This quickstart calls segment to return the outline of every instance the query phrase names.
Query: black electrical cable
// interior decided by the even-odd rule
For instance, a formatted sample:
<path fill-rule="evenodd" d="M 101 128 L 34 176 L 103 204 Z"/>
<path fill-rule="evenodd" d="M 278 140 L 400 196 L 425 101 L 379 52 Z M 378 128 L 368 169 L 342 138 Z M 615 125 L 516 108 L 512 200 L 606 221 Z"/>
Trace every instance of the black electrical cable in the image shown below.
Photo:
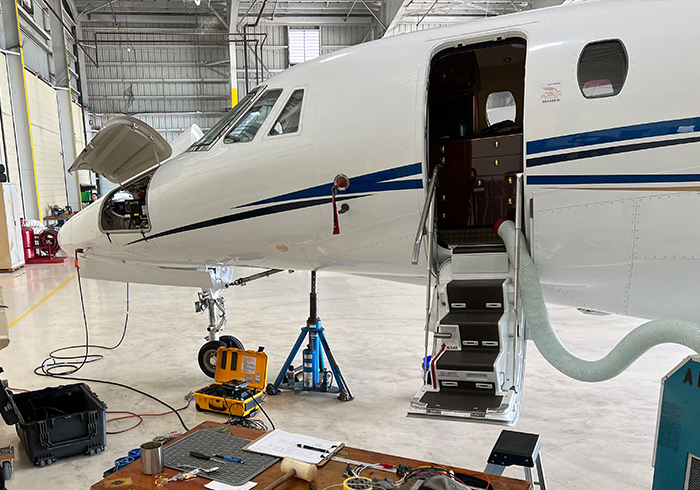
<path fill-rule="evenodd" d="M 53 377 L 61 379 L 76 380 L 81 381 L 101 383 L 117 386 L 131 390 L 147 397 L 163 405 L 176 414 L 181 424 L 186 431 L 190 431 L 184 422 L 178 411 L 170 405 L 156 397 L 131 386 L 116 382 L 111 381 L 87 378 L 81 378 L 69 376 L 52 374 L 44 374 L 39 371 L 40 367 L 37 367 L 34 372 L 38 375 L 43 376 Z"/>
<path fill-rule="evenodd" d="M 269 416 L 266 412 L 262 407 L 262 406 L 254 396 L 255 393 L 252 393 L 248 392 L 249 395 L 257 405 L 262 412 L 270 423 L 272 430 L 276 430 L 274 424 Z"/>
<path fill-rule="evenodd" d="M 97 354 L 89 354 L 89 349 L 94 348 L 108 350 L 113 350 L 119 347 L 122 343 L 125 337 L 128 325 L 130 307 L 129 294 L 129 283 L 126 283 L 126 310 L 124 326 L 121 338 L 116 345 L 111 347 L 99 345 L 94 345 L 89 343 L 89 333 L 88 324 L 84 302 L 81 277 L 79 267 L 77 267 L 77 278 L 85 331 L 85 344 L 68 346 L 56 349 L 50 352 L 48 357 L 43 361 L 40 367 L 41 371 L 47 375 L 70 375 L 75 373 L 81 369 L 84 365 L 103 359 L 104 356 Z M 85 355 L 60 356 L 56 354 L 67 350 L 85 348 Z M 76 251 L 75 257 L 76 263 L 78 259 Z"/>
<path fill-rule="evenodd" d="M 80 378 L 69 376 L 80 370 L 84 365 L 98 360 L 104 357 L 100 355 L 89 355 L 89 348 L 92 347 L 113 350 L 120 346 L 125 336 L 127 328 L 129 315 L 129 288 L 127 282 L 127 300 L 125 324 L 121 339 L 114 347 L 96 346 L 89 344 L 89 337 L 88 326 L 81 280 L 80 269 L 77 265 L 78 258 L 76 249 L 75 257 L 80 298 L 84 322 L 85 336 L 85 356 L 53 356 L 55 352 L 73 348 L 80 348 L 84 345 L 71 346 L 57 349 L 51 352 L 48 358 L 43 361 L 42 364 L 34 369 L 35 375 L 65 379 L 108 384 L 128 389 L 150 398 L 166 407 L 176 415 L 185 430 L 190 431 L 178 411 L 165 402 L 152 395 L 131 386 L 111 381 L 102 380 L 87 378 Z M 63 362 L 69 359 L 79 359 L 82 358 L 80 364 L 69 362 Z M 56 373 L 55 369 L 65 369 L 65 371 Z M 57 360 L 63 360 L 58 363 Z"/>
<path fill-rule="evenodd" d="M 76 250 L 74 255 L 77 272 L 77 280 L 79 288 L 79 293 L 84 323 L 85 337 L 85 353 L 80 364 L 78 365 L 72 363 L 62 362 L 57 363 L 55 358 L 52 358 L 50 353 L 48 358 L 43 361 L 40 367 L 43 372 L 47 375 L 58 374 L 63 375 L 72 374 L 80 370 L 87 362 L 93 362 L 99 359 L 93 359 L 89 360 L 89 332 L 81 280 L 80 270 L 77 266 L 78 262 L 78 250 Z M 66 369 L 63 372 L 53 373 L 57 369 Z M 53 361 L 52 366 L 46 366 L 47 361 Z M 71 347 L 79 348 L 84 346 L 73 346 Z M 75 356 L 75 359 L 80 359 L 80 356 Z"/>

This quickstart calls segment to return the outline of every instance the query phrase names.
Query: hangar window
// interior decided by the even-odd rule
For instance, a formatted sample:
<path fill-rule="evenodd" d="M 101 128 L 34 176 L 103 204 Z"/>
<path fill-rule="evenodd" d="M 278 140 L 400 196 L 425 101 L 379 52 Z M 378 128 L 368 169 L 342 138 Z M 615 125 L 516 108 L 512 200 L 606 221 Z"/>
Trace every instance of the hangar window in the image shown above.
<path fill-rule="evenodd" d="M 578 67 L 578 80 L 581 93 L 587 98 L 597 98 L 615 96 L 622 90 L 628 71 L 628 57 L 624 46 L 620 40 L 612 40 L 588 44 L 583 50 L 580 57 Z"/>
<path fill-rule="evenodd" d="M 270 131 L 269 135 L 276 135 L 293 133 L 297 132 L 299 128 L 301 111 L 304 90 L 296 90 L 292 94 L 277 120 Z"/>
<path fill-rule="evenodd" d="M 291 28 L 288 30 L 289 50 L 289 61 L 290 65 L 294 65 L 300 63 L 316 58 L 320 55 L 320 29 L 297 29 Z"/>
<path fill-rule="evenodd" d="M 240 119 L 224 139 L 224 143 L 249 142 L 253 139 L 271 111 L 274 105 L 282 92 L 282 89 L 274 89 L 266 92 L 260 97 Z"/>

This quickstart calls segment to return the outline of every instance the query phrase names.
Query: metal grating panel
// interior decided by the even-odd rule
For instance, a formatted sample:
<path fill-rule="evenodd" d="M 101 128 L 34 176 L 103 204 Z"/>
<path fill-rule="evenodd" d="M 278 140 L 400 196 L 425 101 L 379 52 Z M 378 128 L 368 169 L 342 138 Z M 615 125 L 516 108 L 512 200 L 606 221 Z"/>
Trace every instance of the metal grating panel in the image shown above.
<path fill-rule="evenodd" d="M 203 468 L 220 467 L 216 472 L 201 476 L 235 486 L 243 485 L 277 462 L 279 458 L 242 450 L 251 441 L 213 430 L 201 430 L 188 435 L 164 448 L 164 457 L 165 465 L 183 471 L 197 467 Z M 189 456 L 190 451 L 195 451 L 209 455 L 220 454 L 226 456 L 243 460 L 244 464 L 233 462 L 205 461 Z"/>
<path fill-rule="evenodd" d="M 686 475 L 686 479 L 685 483 L 684 490 L 700 490 L 700 459 L 692 454 L 688 454 L 688 465 Z"/>

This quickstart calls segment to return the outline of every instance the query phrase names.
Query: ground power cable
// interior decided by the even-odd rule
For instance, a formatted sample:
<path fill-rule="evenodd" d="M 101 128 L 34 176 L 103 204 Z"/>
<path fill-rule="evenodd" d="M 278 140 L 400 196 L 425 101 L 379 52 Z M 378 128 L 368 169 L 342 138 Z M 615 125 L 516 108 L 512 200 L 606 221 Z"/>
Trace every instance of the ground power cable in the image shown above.
<path fill-rule="evenodd" d="M 56 349 L 50 352 L 48 357 L 33 371 L 36 375 L 55 378 L 82 381 L 107 384 L 131 390 L 164 405 L 168 410 L 176 415 L 185 430 L 190 431 L 178 411 L 184 409 L 176 409 L 158 398 L 143 391 L 128 385 L 111 381 L 88 378 L 81 378 L 71 376 L 88 364 L 103 359 L 104 356 L 97 354 L 89 354 L 89 348 L 98 348 L 108 350 L 114 350 L 121 345 L 125 337 L 128 325 L 129 315 L 129 286 L 127 282 L 126 299 L 126 311 L 124 327 L 121 338 L 115 346 L 111 347 L 89 344 L 89 332 L 80 272 L 78 264 L 78 250 L 75 251 L 75 267 L 77 271 L 77 277 L 85 334 L 85 344 L 69 346 Z M 55 353 L 78 348 L 85 348 L 85 353 L 81 356 L 56 356 Z"/>

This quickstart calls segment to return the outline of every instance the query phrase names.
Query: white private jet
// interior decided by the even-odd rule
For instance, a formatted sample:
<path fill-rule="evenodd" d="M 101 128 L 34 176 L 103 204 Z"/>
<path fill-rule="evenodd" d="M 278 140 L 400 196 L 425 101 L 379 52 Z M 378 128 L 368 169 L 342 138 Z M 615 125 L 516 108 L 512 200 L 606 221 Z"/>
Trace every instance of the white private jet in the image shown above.
<path fill-rule="evenodd" d="M 248 266 L 274 270 L 332 270 L 402 281 L 427 281 L 426 355 L 432 337 L 432 355 L 421 390 L 411 402 L 410 414 L 514 423 L 519 413 L 526 333 L 556 368 L 578 380 L 597 381 L 615 376 L 652 345 L 674 341 L 700 350 L 700 327 L 690 323 L 700 315 L 698 291 L 700 233 L 692 224 L 692 213 L 700 207 L 700 104 L 694 50 L 700 3 L 693 1 L 647 1 L 634 3 L 610 0 L 581 2 L 387 38 L 345 49 L 292 68 L 256 87 L 197 143 L 165 163 L 172 149 L 153 129 L 130 117 L 115 117 L 85 148 L 71 169 L 91 169 L 123 185 L 71 219 L 61 230 L 59 240 L 65 251 L 79 250 L 83 276 L 109 280 L 201 287 L 199 307 L 210 311 L 209 341 L 200 352 L 200 365 L 211 375 L 216 348 L 237 339 L 219 335 L 226 320 L 220 293 L 233 282 L 233 267 Z M 633 332 L 600 362 L 585 362 L 574 357 L 561 345 L 549 322 L 542 295 L 548 302 L 612 313 L 658 319 Z"/>

